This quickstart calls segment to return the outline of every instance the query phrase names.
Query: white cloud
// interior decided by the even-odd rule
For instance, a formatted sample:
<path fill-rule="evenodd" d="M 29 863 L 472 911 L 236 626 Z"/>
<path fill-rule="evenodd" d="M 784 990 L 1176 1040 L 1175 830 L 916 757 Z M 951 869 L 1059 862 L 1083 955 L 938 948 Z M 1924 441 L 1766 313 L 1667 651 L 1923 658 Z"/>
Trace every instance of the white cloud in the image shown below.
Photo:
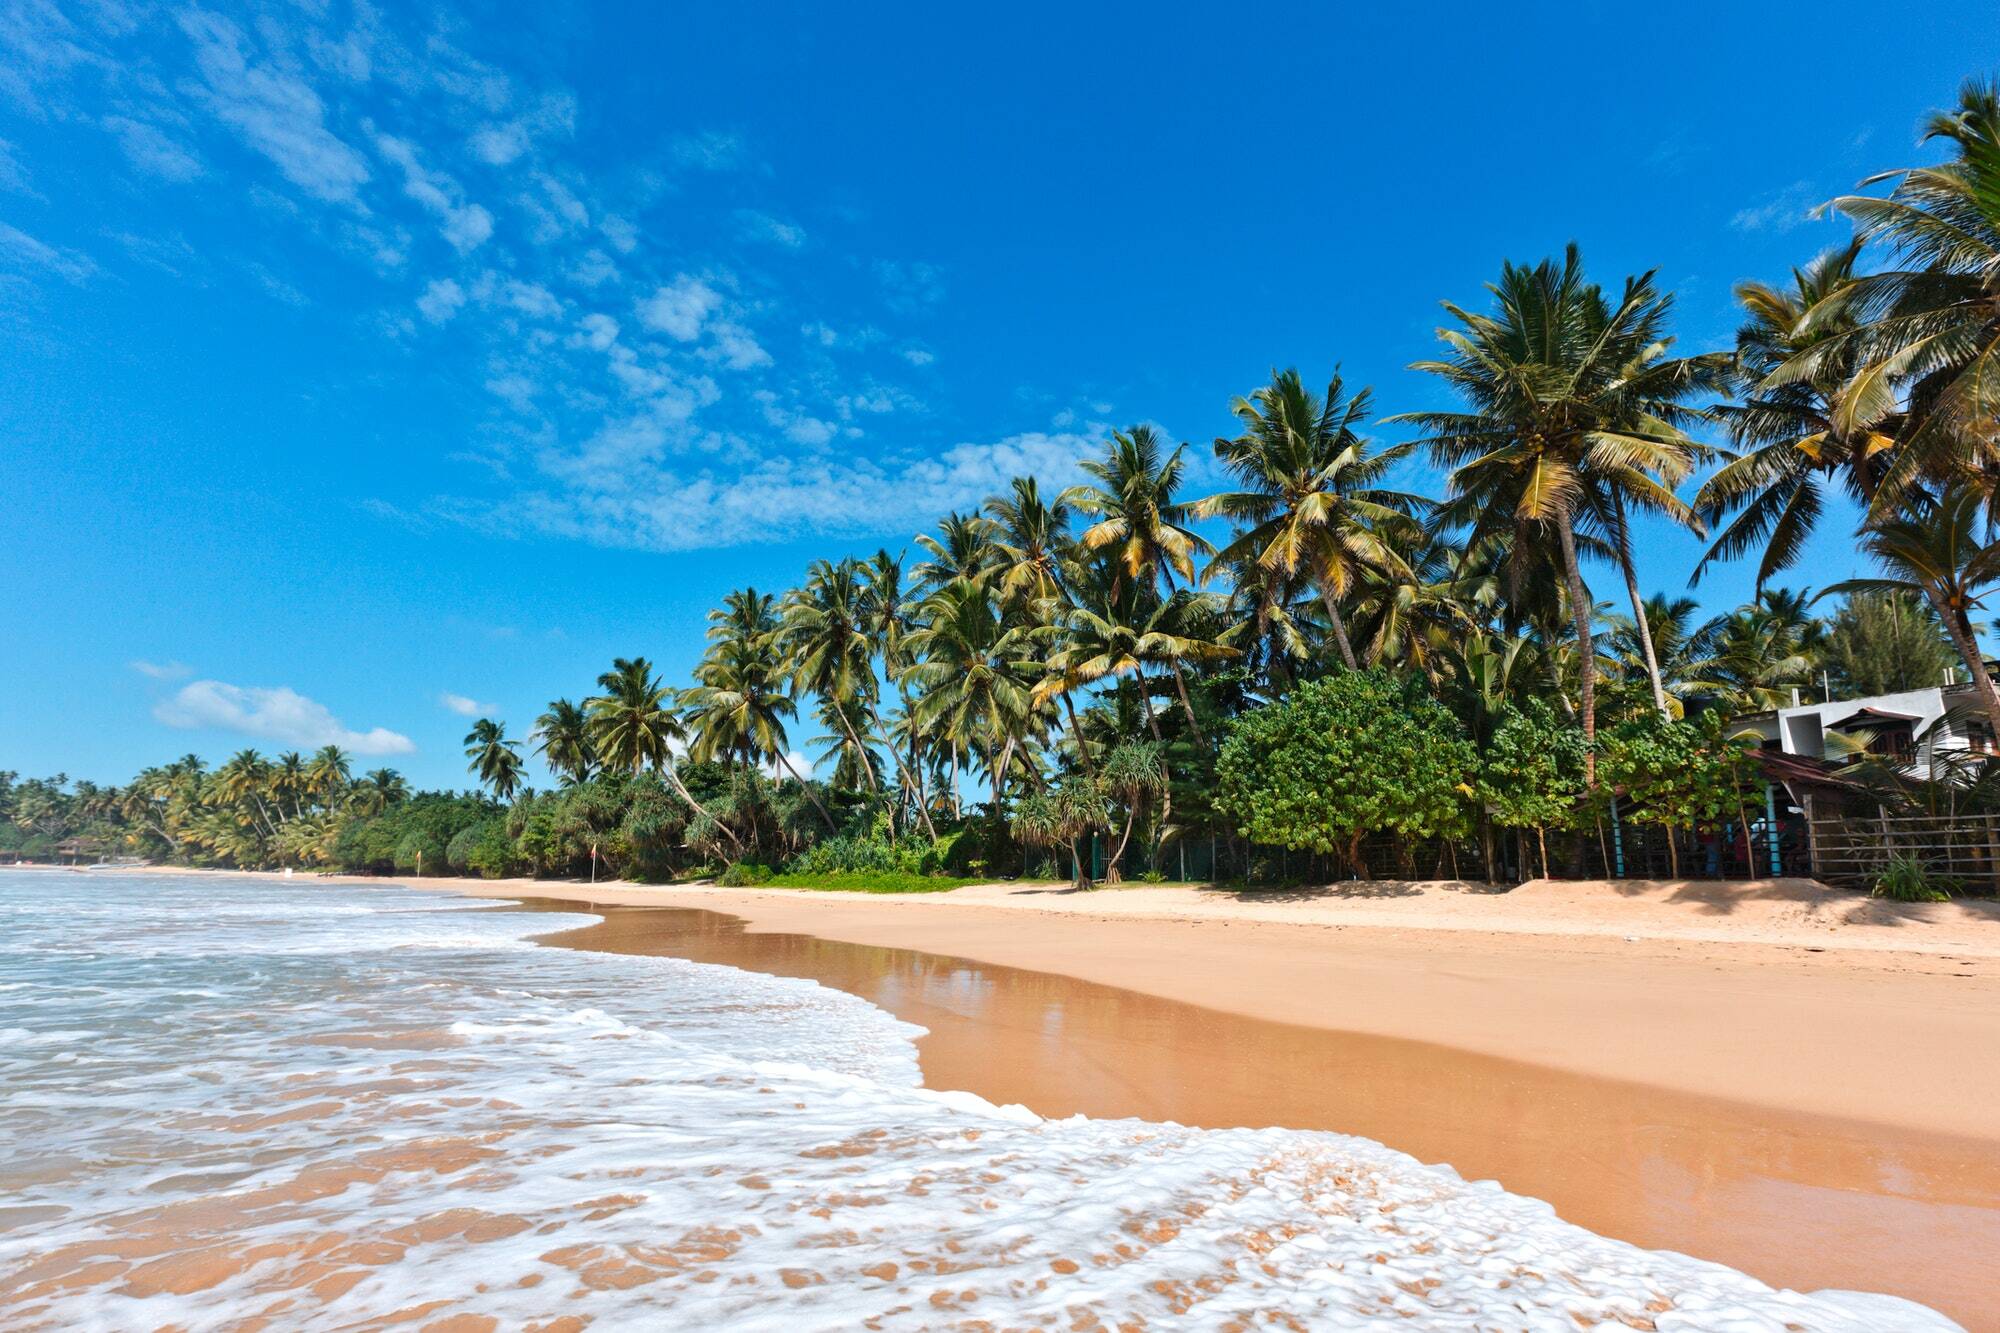
<path fill-rule="evenodd" d="M 152 123 L 118 115 L 103 118 L 102 125 L 114 135 L 128 160 L 141 169 L 168 181 L 184 183 L 202 174 L 202 164 L 196 155 Z"/>
<path fill-rule="evenodd" d="M 300 78 L 269 63 L 256 63 L 244 52 L 245 36 L 232 21 L 195 7 L 182 12 L 179 25 L 193 44 L 197 67 L 205 84 L 199 95 L 216 116 L 234 129 L 249 146 L 272 161 L 287 179 L 315 197 L 334 202 L 355 202 L 358 188 L 371 177 L 365 161 L 355 150 L 326 127 L 324 105 L 315 91 Z"/>
<path fill-rule="evenodd" d="M 915 367 L 921 368 L 933 364 L 936 359 L 935 354 L 925 348 L 913 346 L 902 350 L 901 355 L 906 362 Z"/>
<path fill-rule="evenodd" d="M 416 747 L 408 737 L 380 726 L 361 733 L 344 727 L 325 706 L 286 687 L 245 687 L 212 680 L 190 682 L 154 708 L 155 719 L 168 726 L 183 729 L 217 729 L 303 748 L 336 745 L 361 756 L 412 754 Z"/>
<path fill-rule="evenodd" d="M 916 261 L 877 260 L 873 267 L 886 304 L 893 310 L 906 314 L 920 313 L 942 301 L 944 294 L 942 270 L 935 265 Z"/>
<path fill-rule="evenodd" d="M 743 141 L 736 135 L 714 131 L 678 136 L 670 146 L 669 152 L 673 161 L 682 167 L 711 171 L 730 171 L 749 165 L 748 153 Z"/>
<path fill-rule="evenodd" d="M 604 351 L 617 341 L 620 330 L 618 322 L 610 316 L 600 313 L 591 313 L 582 317 L 578 322 L 584 344 L 594 350 Z"/>
<path fill-rule="evenodd" d="M 419 313 L 428 321 L 435 324 L 447 322 L 465 302 L 466 294 L 459 284 L 450 278 L 431 281 L 416 302 Z"/>
<path fill-rule="evenodd" d="M 552 319 L 560 316 L 562 309 L 560 301 L 546 287 L 510 278 L 502 287 L 500 297 L 503 303 L 522 314 L 538 319 Z"/>
<path fill-rule="evenodd" d="M 446 710 L 462 717 L 473 718 L 495 715 L 499 711 L 498 704 L 481 703 L 468 696 L 446 691 L 439 694 L 438 703 Z"/>
<path fill-rule="evenodd" d="M 682 274 L 639 304 L 638 314 L 645 327 L 664 333 L 680 342 L 691 342 L 699 336 L 704 322 L 720 305 L 721 298 L 715 290 L 701 280 Z"/>
<path fill-rule="evenodd" d="M 1801 179 L 1761 204 L 1739 210 L 1731 217 L 1729 225 L 1738 231 L 1772 231 L 1785 234 L 1812 220 L 1811 213 L 1824 199 L 1824 193 L 1809 182 Z"/>
<path fill-rule="evenodd" d="M 177 661 L 157 663 L 137 658 L 128 664 L 132 670 L 148 677 L 160 680 L 173 680 L 182 679 L 192 674 L 192 668 Z"/>
<path fill-rule="evenodd" d="M 741 371 L 771 365 L 773 360 L 747 329 L 733 322 L 721 322 L 713 325 L 714 354 L 728 369 Z"/>

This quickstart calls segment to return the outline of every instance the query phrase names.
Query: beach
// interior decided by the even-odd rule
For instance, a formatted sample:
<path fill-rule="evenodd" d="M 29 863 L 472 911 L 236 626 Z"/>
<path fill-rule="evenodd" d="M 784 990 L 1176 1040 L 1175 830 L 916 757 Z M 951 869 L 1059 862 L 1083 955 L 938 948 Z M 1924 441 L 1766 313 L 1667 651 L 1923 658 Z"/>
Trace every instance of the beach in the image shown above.
<path fill-rule="evenodd" d="M 1628 886 L 1616 901 L 1574 884 L 1492 895 L 1463 886 L 1381 885 L 1252 897 L 1148 886 L 1077 894 L 1053 885 L 1007 885 L 903 896 L 631 885 L 422 880 L 421 888 L 528 902 L 479 917 L 502 923 L 525 910 L 550 958 L 613 954 L 590 967 L 679 959 L 819 983 L 909 1025 L 924 1087 L 993 1107 L 1017 1104 L 1050 1125 L 1178 1124 L 1213 1133 L 1336 1130 L 1553 1205 L 1560 1218 L 1607 1237 L 1726 1264 L 1779 1287 L 1890 1292 L 1942 1310 L 1970 1329 L 2000 1327 L 2000 1301 L 1985 1259 L 2000 1243 L 2000 1135 L 1989 1051 L 2000 1031 L 1994 923 L 1980 906 L 1898 909 L 1784 884 L 1751 886 L 1721 903 L 1709 889 Z M 205 878 L 313 903 L 384 891 L 384 882 L 219 873 Z M 686 1004 L 675 984 L 607 974 L 629 1021 Z M 1642 1303 L 1620 1316 L 1686 1328 Z M 567 1063 L 589 1060 L 602 1044 L 584 1042 Z M 565 929 L 565 912 L 602 918 Z M 1290 1150 L 1312 1158 L 1319 1139 Z"/>

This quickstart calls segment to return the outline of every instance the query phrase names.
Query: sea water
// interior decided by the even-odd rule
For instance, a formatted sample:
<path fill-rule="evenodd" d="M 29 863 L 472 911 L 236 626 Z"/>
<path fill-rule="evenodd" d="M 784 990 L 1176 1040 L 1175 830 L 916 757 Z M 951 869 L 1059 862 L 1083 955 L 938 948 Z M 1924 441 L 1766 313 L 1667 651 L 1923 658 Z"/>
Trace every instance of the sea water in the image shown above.
<path fill-rule="evenodd" d="M 1135 1121 L 1057 1120 L 922 1086 L 911 1024 L 815 983 L 666 958 L 600 955 L 534 946 L 530 938 L 580 921 L 401 888 L 91 872 L 0 871 L 0 1325 L 10 1329 L 281 1328 L 607 1329 L 1296 1328 L 1783 1330 L 1954 1329 L 1941 1315 L 1886 1296 L 1778 1291 L 1732 1269 L 1606 1239 L 1560 1221 L 1547 1206 L 1355 1137 L 1280 1129 L 1213 1131 Z"/>

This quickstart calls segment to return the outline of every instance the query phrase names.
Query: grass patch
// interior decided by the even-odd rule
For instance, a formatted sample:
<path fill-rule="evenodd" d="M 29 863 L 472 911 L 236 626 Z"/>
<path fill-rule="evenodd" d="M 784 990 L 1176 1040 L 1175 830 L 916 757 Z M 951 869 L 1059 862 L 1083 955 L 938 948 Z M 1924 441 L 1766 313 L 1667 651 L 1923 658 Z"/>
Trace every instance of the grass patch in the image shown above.
<path fill-rule="evenodd" d="M 888 894 L 941 892 L 987 882 L 991 879 L 964 878 L 893 871 L 813 872 L 773 873 L 747 881 L 755 886 L 817 890 L 838 890 Z"/>

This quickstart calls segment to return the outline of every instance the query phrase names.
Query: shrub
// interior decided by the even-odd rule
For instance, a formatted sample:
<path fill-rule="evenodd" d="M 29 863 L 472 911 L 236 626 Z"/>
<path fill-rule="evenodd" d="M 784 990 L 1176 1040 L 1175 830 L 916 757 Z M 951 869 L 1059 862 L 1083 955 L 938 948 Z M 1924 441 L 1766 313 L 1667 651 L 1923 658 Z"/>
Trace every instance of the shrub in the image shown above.
<path fill-rule="evenodd" d="M 458 832 L 446 847 L 446 859 L 452 869 L 462 874 L 473 874 L 490 879 L 503 878 L 514 870 L 517 864 L 512 842 L 508 837 L 506 816 L 495 815 Z"/>
<path fill-rule="evenodd" d="M 753 861 L 741 861 L 728 865 L 714 881 L 719 885 L 730 887 L 748 887 L 764 884 L 771 878 L 773 873 L 769 867 Z"/>
<path fill-rule="evenodd" d="M 1254 710 L 1235 722 L 1218 758 L 1218 808 L 1235 821 L 1241 835 L 1259 844 L 1345 856 L 1357 875 L 1367 876 L 1359 845 L 1368 833 L 1387 830 L 1410 838 L 1462 833 L 1477 758 L 1460 722 L 1428 693 L 1419 678 L 1400 679 L 1378 669 L 1340 672 L 1302 686 L 1285 700 Z"/>
<path fill-rule="evenodd" d="M 1898 854 L 1891 858 L 1877 879 L 1871 895 L 1905 903 L 1940 902 L 1950 900 L 1958 886 L 1956 882 L 1935 872 L 1931 864 L 1908 854 Z"/>

